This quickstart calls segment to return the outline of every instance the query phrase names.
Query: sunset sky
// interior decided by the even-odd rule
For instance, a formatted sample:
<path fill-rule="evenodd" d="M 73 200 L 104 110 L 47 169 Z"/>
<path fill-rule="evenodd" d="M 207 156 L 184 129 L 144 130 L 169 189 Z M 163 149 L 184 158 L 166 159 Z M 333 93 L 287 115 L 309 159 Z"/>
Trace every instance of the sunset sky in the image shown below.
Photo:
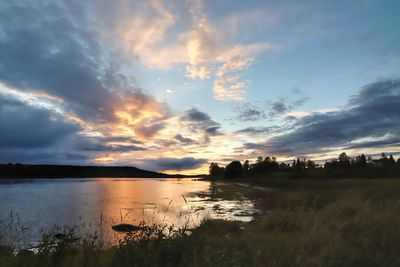
<path fill-rule="evenodd" d="M 94 165 L 127 165 L 158 171 L 189 173 L 207 172 L 210 161 L 225 164 L 233 160 L 254 160 L 259 156 L 275 156 L 280 160 L 291 160 L 295 157 L 305 157 L 317 160 L 331 159 L 344 150 L 350 155 L 363 154 L 374 155 L 382 152 L 400 154 L 400 0 L 311 1 L 173 0 L 92 0 L 44 0 L 26 1 L 15 0 L 0 2 L 0 162 Z"/>

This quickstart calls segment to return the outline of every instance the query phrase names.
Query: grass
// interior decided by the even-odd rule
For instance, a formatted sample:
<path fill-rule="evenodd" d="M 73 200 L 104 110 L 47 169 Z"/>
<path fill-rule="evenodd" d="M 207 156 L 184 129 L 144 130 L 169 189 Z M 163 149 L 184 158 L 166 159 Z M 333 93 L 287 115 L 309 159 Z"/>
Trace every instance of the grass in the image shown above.
<path fill-rule="evenodd" d="M 45 235 L 36 252 L 22 250 L 16 253 L 14 248 L 4 243 L 0 248 L 0 266 L 231 266 L 400 266 L 400 258 L 397 254 L 400 250 L 400 180 L 383 180 L 258 180 L 246 182 L 259 186 L 273 187 L 279 189 L 271 192 L 258 190 L 253 190 L 232 184 L 216 185 L 213 191 L 214 197 L 253 197 L 257 207 L 265 212 L 250 223 L 244 223 L 215 220 L 206 220 L 188 236 L 186 229 L 179 231 L 169 230 L 156 225 L 149 227 L 138 236 L 128 235 L 116 246 L 109 248 L 101 246 L 94 237 L 78 238 L 73 230 L 67 230 L 60 240 L 51 234 Z"/>

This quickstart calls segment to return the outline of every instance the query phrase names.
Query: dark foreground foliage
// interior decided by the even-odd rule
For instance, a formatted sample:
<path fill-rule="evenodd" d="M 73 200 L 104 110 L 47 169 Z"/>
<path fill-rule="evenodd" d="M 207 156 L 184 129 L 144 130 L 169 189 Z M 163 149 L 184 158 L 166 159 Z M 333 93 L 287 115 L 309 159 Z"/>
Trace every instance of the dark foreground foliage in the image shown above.
<path fill-rule="evenodd" d="M 317 181 L 297 180 L 259 181 L 257 185 L 272 186 L 280 189 L 270 192 L 259 190 L 241 190 L 254 198 L 257 207 L 266 212 L 248 223 L 244 223 L 215 220 L 206 221 L 189 235 L 185 228 L 180 231 L 168 231 L 157 226 L 148 227 L 142 233 L 127 235 L 118 246 L 108 248 L 100 246 L 93 238 L 77 238 L 73 231 L 67 231 L 57 238 L 53 235 L 45 235 L 35 252 L 24 250 L 17 252 L 13 248 L 4 244 L 0 247 L 0 266 L 180 266 L 340 266 L 400 266 L 400 232 L 398 228 L 400 224 L 400 180 L 339 180 Z"/>

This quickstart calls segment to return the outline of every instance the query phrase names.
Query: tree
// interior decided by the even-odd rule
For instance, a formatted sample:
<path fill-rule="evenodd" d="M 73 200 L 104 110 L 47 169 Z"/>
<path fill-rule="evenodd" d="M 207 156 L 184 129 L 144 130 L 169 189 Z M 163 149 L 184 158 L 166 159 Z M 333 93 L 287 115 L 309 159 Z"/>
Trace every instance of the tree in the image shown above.
<path fill-rule="evenodd" d="M 315 162 L 309 159 L 309 160 L 306 161 L 306 167 L 309 169 L 315 169 L 316 165 Z"/>
<path fill-rule="evenodd" d="M 214 177 L 218 176 L 222 176 L 223 172 L 224 172 L 224 168 L 222 167 L 218 167 L 220 166 L 216 163 L 211 163 L 209 167 L 209 175 Z"/>
<path fill-rule="evenodd" d="M 290 164 L 287 164 L 283 162 L 279 164 L 279 169 L 284 170 L 289 169 L 290 168 Z"/>
<path fill-rule="evenodd" d="M 359 165 L 362 167 L 366 167 L 367 163 L 367 162 L 366 158 L 364 154 L 361 154 L 360 158 L 359 159 Z"/>
<path fill-rule="evenodd" d="M 248 172 L 250 169 L 250 165 L 248 160 L 246 160 L 243 165 L 243 170 L 244 172 Z"/>
<path fill-rule="evenodd" d="M 367 160 L 364 154 L 360 154 L 362 155 L 356 157 L 354 161 L 354 165 L 357 167 L 363 168 L 367 166 Z"/>
<path fill-rule="evenodd" d="M 234 178 L 240 176 L 242 173 L 243 168 L 241 163 L 239 162 L 241 161 L 232 161 L 232 162 L 228 164 L 225 168 L 225 177 L 228 178 Z"/>
<path fill-rule="evenodd" d="M 349 158 L 345 152 L 342 152 L 339 156 L 338 158 L 339 162 L 349 162 Z"/>
<path fill-rule="evenodd" d="M 305 167 L 303 162 L 300 161 L 300 158 L 297 158 L 296 165 L 295 164 L 295 169 L 298 171 L 304 170 L 304 166 Z"/>
<path fill-rule="evenodd" d="M 351 158 L 347 156 L 348 155 L 344 152 L 340 154 L 338 158 L 340 167 L 345 168 L 346 168 L 350 166 L 350 162 Z"/>
<path fill-rule="evenodd" d="M 389 156 L 388 163 L 391 165 L 395 165 L 396 162 L 395 161 L 392 154 Z"/>

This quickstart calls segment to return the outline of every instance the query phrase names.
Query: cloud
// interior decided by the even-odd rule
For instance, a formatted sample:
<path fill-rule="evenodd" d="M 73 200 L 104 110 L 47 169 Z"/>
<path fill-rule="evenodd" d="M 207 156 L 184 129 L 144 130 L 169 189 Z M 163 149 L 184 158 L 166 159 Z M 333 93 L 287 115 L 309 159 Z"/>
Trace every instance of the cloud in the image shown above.
<path fill-rule="evenodd" d="M 36 160 L 46 162 L 50 159 L 45 155 L 54 155 L 58 153 L 70 154 L 74 149 L 83 153 L 89 158 L 96 158 L 97 152 L 124 153 L 146 150 L 152 145 L 146 147 L 137 143 L 154 137 L 167 126 L 166 121 L 171 115 L 168 105 L 160 102 L 140 89 L 131 73 L 132 58 L 126 59 L 126 55 L 105 33 L 105 28 L 115 24 L 119 16 L 114 17 L 115 13 L 121 12 L 117 4 L 108 9 L 108 3 L 81 2 L 43 1 L 30 2 L 21 0 L 0 5 L 0 93 L 12 96 L 16 101 L 6 104 L 2 98 L 1 109 L 6 109 L 0 116 L 3 120 L 14 117 L 16 121 L 10 120 L 2 131 L 2 146 L 34 146 L 41 147 L 48 146 L 51 151 L 38 152 Z M 32 135 L 22 134 L 24 125 L 32 129 Z M 161 8 L 160 2 L 152 1 L 152 9 Z M 68 160 L 68 157 L 54 156 L 53 159 Z M 19 151 L 22 160 L 28 151 Z M 95 142 L 89 137 L 96 136 L 101 143 Z M 148 37 L 158 39 L 153 34 Z M 103 11 L 108 14 L 100 16 Z M 21 135 L 13 133 L 21 131 Z M 158 9 L 160 14 L 165 11 Z"/>
<path fill-rule="evenodd" d="M 273 48 L 274 46 L 268 43 L 258 43 L 245 45 L 241 44 L 237 44 L 229 42 L 232 38 L 235 32 L 229 32 L 226 27 L 220 29 L 211 23 L 205 12 L 203 1 L 199 0 L 189 1 L 189 9 L 192 21 L 192 28 L 187 32 L 182 34 L 184 40 L 186 44 L 186 50 L 188 58 L 188 63 L 186 67 L 186 76 L 193 79 L 208 79 L 211 75 L 213 65 L 217 63 L 223 64 L 219 71 L 215 75 L 221 74 L 221 69 L 225 69 L 237 62 L 239 56 L 248 61 L 252 61 L 249 57 L 253 56 L 268 48 Z M 228 98 L 219 98 L 217 93 L 216 98 L 222 100 L 232 100 Z M 218 83 L 220 89 L 223 84 Z M 240 88 L 244 90 L 246 88 Z"/>
<path fill-rule="evenodd" d="M 182 116 L 181 121 L 185 123 L 193 132 L 202 131 L 208 136 L 209 135 L 218 135 L 220 134 L 219 130 L 221 126 L 220 124 L 212 120 L 210 116 L 207 114 L 196 109 L 197 108 L 193 108 L 187 111 L 186 111 L 184 116 Z"/>
<path fill-rule="evenodd" d="M 166 124 L 163 122 L 156 122 L 158 123 L 151 124 L 147 124 L 140 127 L 136 127 L 135 129 L 135 133 L 139 136 L 143 138 L 151 138 L 161 130 L 165 128 Z"/>
<path fill-rule="evenodd" d="M 90 156 L 84 154 L 72 152 L 59 151 L 55 150 L 38 148 L 39 149 L 20 150 L 22 149 L 3 149 L 0 155 L 0 162 L 5 163 L 5 162 L 37 164 L 44 164 L 42 163 L 51 164 L 70 164 L 81 165 L 90 164 L 91 160 Z"/>
<path fill-rule="evenodd" d="M 275 126 L 272 126 L 268 127 L 250 127 L 246 128 L 236 131 L 236 133 L 256 134 L 274 133 L 281 129 L 281 127 Z"/>
<path fill-rule="evenodd" d="M 86 142 L 88 143 L 82 142 L 80 143 L 78 148 L 82 151 L 86 151 L 105 152 L 121 152 L 126 153 L 124 152 L 139 151 L 143 151 L 147 150 L 146 148 L 139 146 L 133 145 L 129 145 L 109 144 L 97 143 L 92 141 Z"/>
<path fill-rule="evenodd" d="M 123 71 L 125 61 L 121 52 L 116 50 L 110 43 L 103 39 L 98 15 L 90 19 L 89 11 L 83 3 L 76 6 L 72 3 L 53 2 L 49 3 L 39 1 L 33 5 L 23 1 L 15 1 L 10 4 L 2 5 L 0 12 L 3 26 L 0 30 L 5 34 L 0 43 L 0 79 L 6 86 L 15 88 L 20 91 L 42 93 L 62 99 L 65 111 L 76 113 L 81 119 L 91 121 L 112 122 L 120 119 L 116 114 L 121 111 L 128 111 L 132 117 L 146 112 L 146 122 L 142 121 L 143 133 L 152 132 L 155 128 L 151 115 L 158 117 L 164 117 L 160 113 L 166 111 L 166 105 L 158 102 L 152 97 L 144 93 L 137 85 L 134 78 Z M 80 12 L 72 12 L 75 8 L 80 9 Z M 158 2 L 152 1 L 156 7 Z"/>
<path fill-rule="evenodd" d="M 271 120 L 276 118 L 281 117 L 287 114 L 293 110 L 299 108 L 310 99 L 306 97 L 302 97 L 302 98 L 291 100 L 287 98 L 285 99 L 279 99 L 275 101 L 255 102 L 248 102 L 237 105 L 234 109 L 234 112 L 238 115 L 233 119 L 240 121 L 250 121 Z"/>
<path fill-rule="evenodd" d="M 53 3 L 37 2 L 33 5 L 28 2 L 14 1 L 1 6 L 0 13 L 0 30 L 4 35 L 0 44 L 0 77 L 1 81 L 11 87 L 27 91 L 34 89 L 38 91 L 44 91 L 64 99 L 69 107 L 82 116 L 88 118 L 107 118 L 109 114 L 107 114 L 114 97 L 105 85 L 109 81 L 107 76 L 111 70 L 101 60 L 103 49 L 97 40 L 97 33 L 75 25 L 73 16 L 68 14 L 66 9 L 58 2 Z M 96 97 L 93 97 L 93 92 L 96 92 Z M 98 67 L 102 66 L 103 70 Z"/>
<path fill-rule="evenodd" d="M 283 101 L 279 101 L 281 102 L 276 102 L 272 104 L 271 111 L 270 115 L 271 113 L 272 115 L 286 113 L 288 109 L 288 108 L 284 103 Z"/>
<path fill-rule="evenodd" d="M 172 64 L 176 64 L 183 61 L 181 50 L 183 48 L 166 46 L 166 47 L 159 46 L 166 37 L 167 32 L 176 22 L 176 16 L 159 0 L 150 0 L 150 1 L 123 3 L 116 8 L 115 5 L 102 7 L 116 10 L 117 17 L 111 19 L 117 30 L 115 41 L 120 39 L 121 45 L 128 53 L 133 54 L 145 65 L 149 66 L 153 66 L 161 68 L 168 68 Z M 109 32 L 113 33 L 113 29 L 106 27 L 105 33 Z M 119 10 L 123 8 L 124 10 Z"/>
<path fill-rule="evenodd" d="M 215 94 L 215 98 L 219 100 L 234 100 L 236 101 L 243 100 L 248 86 L 248 82 L 246 81 L 239 80 L 239 72 L 249 67 L 253 63 L 253 59 L 240 56 L 233 57 L 219 68 L 216 74 L 216 78 L 213 85 L 213 90 Z"/>
<path fill-rule="evenodd" d="M 27 105 L 15 99 L 6 98 L 5 96 L 0 94 L 0 123 L 1 127 L 0 134 L 0 148 L 20 148 L 31 149 L 41 147 L 48 147 L 60 142 L 69 136 L 81 130 L 80 126 L 70 121 L 69 121 L 57 114 L 49 112 L 49 110 L 33 106 Z"/>
<path fill-rule="evenodd" d="M 248 82 L 239 80 L 239 72 L 249 67 L 253 62 L 252 58 L 265 50 L 278 48 L 277 46 L 267 42 L 259 43 L 241 44 L 234 40 L 236 33 L 233 27 L 227 27 L 226 22 L 218 26 L 213 20 L 213 24 L 208 17 L 202 0 L 189 0 L 183 5 L 184 9 L 179 12 L 178 5 L 171 4 L 167 6 L 160 1 L 148 1 L 134 8 L 131 15 L 123 18 L 118 24 L 118 35 L 115 39 L 120 41 L 127 51 L 134 54 L 146 67 L 166 69 L 179 65 L 184 65 L 186 70 L 186 78 L 203 80 L 212 78 L 216 76 L 213 88 L 216 98 L 220 100 L 239 100 L 244 97 Z M 236 72 L 235 76 L 231 75 L 234 70 Z M 237 23 L 232 19 L 230 23 Z"/>
<path fill-rule="evenodd" d="M 351 144 L 351 145 L 346 148 L 348 149 L 369 148 L 373 148 L 389 146 L 396 146 L 396 147 L 400 145 L 400 137 L 398 136 L 394 137 L 393 137 L 382 139 L 384 140 L 369 141 L 365 141 L 357 143 Z"/>
<path fill-rule="evenodd" d="M 190 138 L 186 138 L 180 134 L 176 134 L 178 135 L 175 135 L 175 139 L 182 143 L 187 144 L 193 144 L 197 143 L 192 139 Z"/>
<path fill-rule="evenodd" d="M 252 103 L 246 103 L 236 106 L 234 111 L 237 115 L 234 119 L 241 121 L 254 121 L 263 120 L 267 118 L 267 114 L 263 107 L 259 107 L 259 106 Z"/>
<path fill-rule="evenodd" d="M 143 107 L 157 109 L 157 105 L 162 105 L 149 96 L 144 94 L 137 85 L 134 78 L 123 71 L 124 63 L 123 54 L 104 40 L 101 34 L 99 17 L 89 20 L 90 15 L 83 4 L 77 7 L 83 10 L 79 12 L 70 12 L 75 6 L 71 3 L 54 2 L 48 3 L 39 1 L 33 5 L 22 1 L 11 4 L 3 5 L 0 10 L 0 18 L 3 22 L 0 30 L 5 36 L 0 43 L 0 80 L 8 86 L 23 91 L 31 92 L 33 90 L 46 93 L 60 98 L 64 101 L 65 108 L 85 120 L 93 121 L 97 120 L 109 122 L 116 119 L 115 113 L 128 102 L 130 112 L 135 113 L 133 104 L 139 108 Z M 156 7 L 156 1 L 152 1 Z M 83 22 L 86 19 L 90 21 Z"/>
<path fill-rule="evenodd" d="M 318 153 L 320 152 L 334 150 L 338 148 L 349 149 L 382 146 L 397 146 L 400 133 L 400 118 L 396 112 L 400 104 L 400 79 L 389 79 L 375 82 L 367 85 L 361 88 L 360 92 L 349 100 L 347 107 L 341 110 L 323 113 L 315 113 L 299 118 L 295 123 L 294 130 L 288 133 L 271 138 L 266 143 L 260 144 L 260 148 L 262 148 L 273 154 L 285 155 Z M 246 147 L 250 148 L 256 144 L 247 144 Z"/>
<path fill-rule="evenodd" d="M 154 168 L 158 171 L 174 170 L 178 171 L 183 170 L 188 170 L 195 169 L 208 162 L 207 161 L 206 159 L 196 159 L 192 157 L 186 157 L 184 158 L 161 158 L 151 161 L 150 164 L 154 166 Z"/>

